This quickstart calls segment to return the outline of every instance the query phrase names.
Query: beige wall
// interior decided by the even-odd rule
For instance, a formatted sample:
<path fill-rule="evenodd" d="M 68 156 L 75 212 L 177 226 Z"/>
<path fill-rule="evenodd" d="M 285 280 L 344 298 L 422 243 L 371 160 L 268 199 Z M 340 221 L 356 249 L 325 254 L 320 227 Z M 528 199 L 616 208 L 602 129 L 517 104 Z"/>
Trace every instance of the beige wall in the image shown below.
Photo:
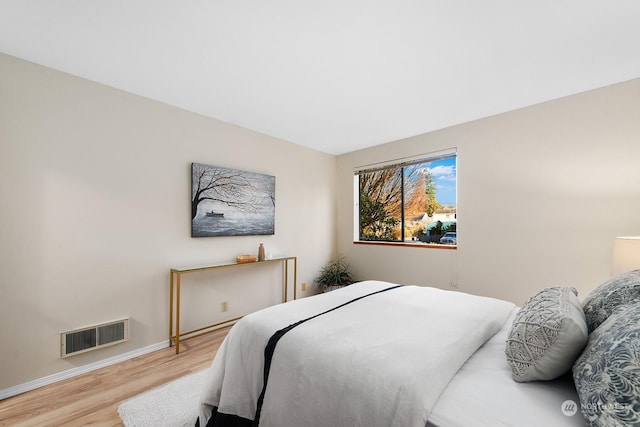
<path fill-rule="evenodd" d="M 170 267 L 231 260 L 241 253 L 256 253 L 259 242 L 264 242 L 268 252 L 299 257 L 298 283 L 311 282 L 319 269 L 335 252 L 335 212 L 336 158 L 331 156 L 0 54 L 0 323 L 0 390 L 166 341 L 168 334 L 168 273 Z M 276 175 L 276 230 L 273 236 L 218 237 L 194 239 L 190 237 L 190 162 L 196 162 Z M 191 277 L 184 286 L 184 308 L 190 312 L 184 318 L 187 327 L 278 302 L 281 270 L 276 267 L 260 266 L 252 270 Z M 127 343 L 62 360 L 59 356 L 59 332 L 127 316 L 132 318 L 132 339 Z M 228 301 L 229 313 L 220 313 L 220 301 Z M 211 281 L 216 286 L 200 286 Z"/>
<path fill-rule="evenodd" d="M 508 299 L 519 304 L 537 290 L 554 285 L 574 285 L 583 297 L 593 288 L 609 277 L 611 251 L 615 235 L 640 235 L 640 79 L 613 86 L 364 150 L 340 156 L 338 168 L 338 252 L 348 256 L 357 276 L 448 288 L 453 281 L 463 291 Z M 458 148 L 458 215 L 459 245 L 457 251 L 360 245 L 353 245 L 353 167 L 446 149 L 452 147 Z"/>

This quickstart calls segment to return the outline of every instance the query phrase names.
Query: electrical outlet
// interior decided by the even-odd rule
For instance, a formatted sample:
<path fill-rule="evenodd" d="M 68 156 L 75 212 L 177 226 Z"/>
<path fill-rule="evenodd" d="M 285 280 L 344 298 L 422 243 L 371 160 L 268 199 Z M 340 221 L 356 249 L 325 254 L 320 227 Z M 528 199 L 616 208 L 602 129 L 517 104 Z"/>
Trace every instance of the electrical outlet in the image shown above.
<path fill-rule="evenodd" d="M 222 312 L 226 312 L 228 308 L 228 304 L 227 301 L 223 301 L 221 304 L 221 310 Z"/>
<path fill-rule="evenodd" d="M 306 291 L 306 282 L 302 282 L 301 285 L 301 291 Z"/>

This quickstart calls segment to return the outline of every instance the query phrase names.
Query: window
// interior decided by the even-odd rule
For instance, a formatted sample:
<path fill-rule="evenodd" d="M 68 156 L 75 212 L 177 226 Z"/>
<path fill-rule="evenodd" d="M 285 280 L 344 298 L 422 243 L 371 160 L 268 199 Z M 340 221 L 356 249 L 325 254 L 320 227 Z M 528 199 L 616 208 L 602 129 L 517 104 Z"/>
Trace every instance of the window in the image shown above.
<path fill-rule="evenodd" d="M 355 171 L 356 201 L 357 241 L 397 242 L 418 244 L 457 245 L 456 197 L 456 151 L 449 151 L 415 159 L 361 168 Z"/>

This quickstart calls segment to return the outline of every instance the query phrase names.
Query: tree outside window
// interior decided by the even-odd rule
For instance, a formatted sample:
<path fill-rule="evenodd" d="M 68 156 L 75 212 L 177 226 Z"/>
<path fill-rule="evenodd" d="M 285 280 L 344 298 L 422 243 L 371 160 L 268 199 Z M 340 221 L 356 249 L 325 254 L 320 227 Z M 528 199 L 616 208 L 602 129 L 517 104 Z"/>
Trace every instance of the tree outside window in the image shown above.
<path fill-rule="evenodd" d="M 356 174 L 358 182 L 358 199 L 359 241 L 367 241 L 400 242 L 422 244 L 457 244 L 456 197 L 456 157 L 455 152 L 440 156 L 358 171 Z"/>

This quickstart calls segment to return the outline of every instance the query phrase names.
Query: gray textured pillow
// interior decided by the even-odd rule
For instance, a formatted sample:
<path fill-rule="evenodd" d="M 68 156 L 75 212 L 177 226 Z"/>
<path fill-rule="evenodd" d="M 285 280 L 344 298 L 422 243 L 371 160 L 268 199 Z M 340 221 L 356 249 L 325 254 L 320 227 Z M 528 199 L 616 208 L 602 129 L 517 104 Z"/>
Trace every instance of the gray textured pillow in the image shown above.
<path fill-rule="evenodd" d="M 613 314 L 591 334 L 587 345 L 573 367 L 573 377 L 580 400 L 582 413 L 588 426 L 640 426 L 640 303 L 627 305 Z"/>
<path fill-rule="evenodd" d="M 505 350 L 508 362 L 511 368 L 513 379 L 519 382 L 554 379 L 569 371 L 574 362 L 584 347 L 588 339 L 588 334 L 583 311 L 577 297 L 577 290 L 569 287 L 554 287 L 544 289 L 525 302 L 516 316 L 509 333 Z"/>
<path fill-rule="evenodd" d="M 640 268 L 615 277 L 601 285 L 591 292 L 583 301 L 583 307 L 589 332 L 593 331 L 613 313 L 621 307 L 627 304 L 632 304 L 640 301 Z"/>

